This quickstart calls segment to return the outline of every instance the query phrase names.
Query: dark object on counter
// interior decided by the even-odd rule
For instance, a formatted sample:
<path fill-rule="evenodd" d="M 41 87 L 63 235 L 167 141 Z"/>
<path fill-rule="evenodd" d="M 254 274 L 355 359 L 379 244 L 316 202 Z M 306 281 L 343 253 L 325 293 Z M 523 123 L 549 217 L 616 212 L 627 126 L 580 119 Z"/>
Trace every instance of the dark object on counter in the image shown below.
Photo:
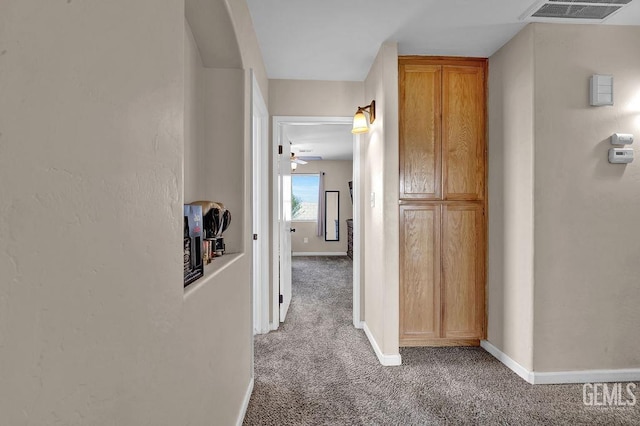
<path fill-rule="evenodd" d="M 226 209 L 222 203 L 210 201 L 197 201 L 190 204 L 201 206 L 203 214 L 203 220 L 204 238 L 208 240 L 215 240 L 215 244 L 212 245 L 211 252 L 218 256 L 223 255 L 225 251 L 225 246 L 222 234 L 229 226 L 231 222 L 231 213 Z"/>
<path fill-rule="evenodd" d="M 203 262 L 202 245 L 203 238 L 202 233 L 202 208 L 198 205 L 184 205 L 184 244 L 185 248 L 184 259 L 184 287 L 203 276 L 204 268 Z"/>

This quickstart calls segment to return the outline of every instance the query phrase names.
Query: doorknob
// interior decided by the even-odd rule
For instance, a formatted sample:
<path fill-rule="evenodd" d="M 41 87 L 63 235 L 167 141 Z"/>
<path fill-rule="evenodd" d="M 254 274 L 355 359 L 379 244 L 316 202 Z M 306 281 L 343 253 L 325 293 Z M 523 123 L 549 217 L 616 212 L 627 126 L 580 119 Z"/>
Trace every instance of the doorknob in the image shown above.
<path fill-rule="evenodd" d="M 296 229 L 294 228 L 290 228 L 290 232 L 296 232 Z"/>

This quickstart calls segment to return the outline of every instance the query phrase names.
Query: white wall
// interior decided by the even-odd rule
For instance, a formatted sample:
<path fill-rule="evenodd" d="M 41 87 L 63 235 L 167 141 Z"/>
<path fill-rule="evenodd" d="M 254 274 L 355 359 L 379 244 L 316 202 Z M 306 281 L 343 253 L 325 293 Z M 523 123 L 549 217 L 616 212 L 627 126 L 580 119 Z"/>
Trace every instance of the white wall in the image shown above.
<path fill-rule="evenodd" d="M 353 116 L 358 105 L 362 104 L 364 97 L 364 82 L 341 81 L 280 80 L 272 78 L 269 82 L 269 111 L 272 116 Z"/>
<path fill-rule="evenodd" d="M 364 101 L 364 83 L 349 81 L 322 81 L 269 79 L 269 98 L 267 102 L 270 116 L 303 116 L 348 117 L 353 116 L 358 105 L 362 105 Z M 269 239 L 271 248 L 273 245 L 274 233 L 270 232 Z M 271 294 L 274 282 L 270 281 L 270 294 Z M 269 188 L 273 188 L 272 178 L 270 177 Z M 268 164 L 273 165 L 273 157 Z M 273 176 L 273 169 L 268 175 Z M 273 220 L 272 214 L 270 220 L 271 224 Z M 273 193 L 269 196 L 273 200 Z M 272 257 L 269 264 L 273 264 Z M 268 312 L 272 312 L 271 305 Z M 270 321 L 274 320 L 270 316 Z"/>
<path fill-rule="evenodd" d="M 204 132 L 205 128 L 204 99 L 202 92 L 204 67 L 189 23 L 185 19 L 185 33 L 184 37 L 185 49 L 185 88 L 184 143 L 184 199 L 186 203 L 205 199 L 204 188 L 205 181 L 199 172 L 204 169 L 204 161 L 203 148 L 205 137 Z"/>
<path fill-rule="evenodd" d="M 640 27 L 532 24 L 492 57 L 490 61 L 489 232 L 489 341 L 533 373 L 563 371 L 640 369 L 640 342 L 634 338 L 640 323 L 640 290 L 638 286 L 640 242 L 637 214 L 640 210 L 640 169 L 637 162 L 627 165 L 608 164 L 609 138 L 614 131 L 640 135 L 640 60 L 637 54 L 640 38 Z M 589 107 L 589 77 L 594 73 L 614 74 L 615 105 L 604 107 Z"/>
<path fill-rule="evenodd" d="M 232 18 L 232 22 L 238 44 L 243 66 L 247 70 L 252 70 L 258 83 L 263 98 L 268 106 L 269 92 L 269 82 L 262 56 L 257 39 L 249 9 L 246 0 L 225 0 L 227 7 Z"/>
<path fill-rule="evenodd" d="M 362 266 L 364 277 L 364 320 L 384 355 L 399 358 L 399 215 L 398 211 L 399 183 L 398 166 L 399 162 L 398 107 L 398 72 L 397 43 L 384 43 L 381 48 L 365 81 L 365 102 L 369 103 L 372 99 L 376 99 L 376 121 L 371 125 L 369 133 L 360 136 L 362 169 L 363 225 L 362 246 L 365 247 Z M 370 201 L 370 193 L 375 193 L 375 206 L 371 207 Z"/>
<path fill-rule="evenodd" d="M 251 47 L 251 38 L 225 34 L 234 41 L 219 47 L 211 37 L 208 26 L 199 27 L 198 51 L 210 55 L 202 68 L 197 64 L 197 91 L 202 117 L 198 134 L 203 136 L 197 142 L 197 199 L 222 201 L 232 214 L 231 226 L 224 234 L 227 253 L 205 268 L 205 277 L 189 286 L 185 292 L 181 334 L 184 341 L 182 351 L 186 366 L 180 371 L 184 385 L 181 391 L 183 419 L 179 424 L 235 424 L 242 413 L 252 381 L 251 269 L 252 264 L 250 236 L 251 222 L 251 135 L 250 100 L 251 82 L 248 68 L 261 69 L 262 64 L 243 60 L 240 69 L 236 60 L 242 56 L 238 49 Z M 201 16 L 211 12 L 210 7 L 216 7 L 216 21 L 220 28 L 235 29 L 237 20 L 244 21 L 246 16 L 235 14 L 225 16 L 229 7 L 224 1 L 216 5 L 209 1 L 192 3 L 194 15 Z M 221 56 L 214 55 L 221 48 L 225 50 Z"/>
<path fill-rule="evenodd" d="M 243 70 L 235 69 L 215 69 L 205 68 L 203 72 L 203 84 L 200 90 L 204 100 L 204 135 L 202 152 L 200 177 L 204 199 L 223 203 L 232 215 L 231 225 L 223 235 L 227 253 L 238 253 L 243 251 L 245 234 L 250 233 L 251 226 L 247 232 L 243 226 L 244 210 L 250 206 L 245 206 L 244 193 L 245 178 L 245 174 L 251 171 L 244 168 L 245 142 L 244 138 L 245 112 L 245 75 Z"/>
<path fill-rule="evenodd" d="M 339 252 L 345 254 L 347 250 L 347 228 L 346 219 L 352 219 L 353 213 L 353 206 L 349 191 L 348 182 L 352 181 L 353 165 L 352 160 L 340 160 L 332 161 L 325 160 L 321 161 L 311 161 L 304 165 L 299 165 L 296 171 L 292 175 L 299 174 L 324 172 L 325 191 L 336 190 L 340 191 L 339 226 L 340 237 L 339 241 L 325 241 L 324 236 L 317 236 L 317 222 L 308 222 L 293 221 L 296 232 L 291 234 L 292 238 L 292 249 L 293 253 L 324 252 Z M 308 238 L 308 242 L 304 243 L 304 237 Z"/>
<path fill-rule="evenodd" d="M 198 199 L 221 201 L 232 214 L 232 222 L 225 234 L 226 254 L 205 267 L 205 276 L 188 287 L 185 293 L 181 333 L 183 337 L 184 364 L 181 368 L 185 386 L 181 393 L 186 424 L 232 424 L 236 422 L 252 376 L 251 311 L 250 273 L 251 269 L 251 254 L 246 252 L 247 229 L 251 229 L 247 222 L 251 215 L 246 195 L 250 188 L 245 188 L 245 176 L 250 169 L 248 140 L 245 136 L 245 127 L 248 119 L 246 94 L 248 73 L 240 69 L 197 68 L 197 92 L 202 110 L 192 112 L 201 117 L 196 120 L 201 126 L 196 133 L 203 136 L 196 142 L 195 176 Z M 233 253 L 244 253 L 229 265 Z M 189 123 L 190 118 L 185 111 L 185 121 Z M 188 190 L 185 179 L 185 198 Z M 185 176 L 188 171 L 185 160 Z M 188 74 L 193 71 L 186 67 Z"/>
<path fill-rule="evenodd" d="M 640 274 L 640 228 L 637 221 L 640 208 L 640 164 L 638 160 L 626 166 L 608 164 L 607 157 L 610 135 L 615 132 L 633 133 L 640 139 L 640 26 L 535 25 L 535 254 L 534 369 L 540 371 L 623 368 L 640 368 L 640 341 L 635 337 L 640 326 L 640 289 L 638 278 Z M 588 78 L 595 73 L 614 74 L 615 105 L 608 107 L 589 107 Z"/>
<path fill-rule="evenodd" d="M 489 120 L 488 173 L 489 196 L 488 209 L 488 269 L 487 286 L 488 308 L 488 341 L 528 370 L 533 368 L 533 157 L 534 132 L 533 128 L 534 68 L 533 45 L 533 26 L 528 26 L 489 59 L 488 79 L 488 116 Z"/>

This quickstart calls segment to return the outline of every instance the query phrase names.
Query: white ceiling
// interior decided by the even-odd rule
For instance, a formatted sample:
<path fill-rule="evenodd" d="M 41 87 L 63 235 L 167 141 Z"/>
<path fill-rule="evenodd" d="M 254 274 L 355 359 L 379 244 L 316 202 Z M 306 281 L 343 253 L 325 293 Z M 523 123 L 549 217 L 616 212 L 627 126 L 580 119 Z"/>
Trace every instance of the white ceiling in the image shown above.
<path fill-rule="evenodd" d="M 269 78 L 286 79 L 364 81 L 382 42 L 397 41 L 400 55 L 412 54 L 489 57 L 517 33 L 526 24 L 518 19 L 534 2 L 533 0 L 351 0 L 247 0 Z M 621 11 L 607 20 L 605 24 L 640 25 L 640 0 L 634 0 Z"/>
<path fill-rule="evenodd" d="M 299 157 L 312 156 L 320 156 L 324 160 L 352 160 L 353 156 L 353 136 L 351 132 L 351 124 L 302 124 L 298 125 L 287 125 L 283 126 L 283 132 L 285 140 L 291 142 L 291 151 Z"/>
<path fill-rule="evenodd" d="M 364 81 L 382 42 L 397 41 L 400 55 L 410 54 L 489 57 L 527 24 L 518 19 L 533 5 L 534 0 L 333 0 L 247 0 L 250 9 L 269 78 L 282 79 Z M 315 125 L 285 125 L 285 137 L 292 142 L 292 151 L 299 156 L 320 156 L 327 160 L 337 159 L 346 160 L 352 159 L 352 136 L 349 125 L 319 124 Z M 640 0 L 633 0 L 629 5 L 606 21 L 606 24 L 640 25 Z"/>

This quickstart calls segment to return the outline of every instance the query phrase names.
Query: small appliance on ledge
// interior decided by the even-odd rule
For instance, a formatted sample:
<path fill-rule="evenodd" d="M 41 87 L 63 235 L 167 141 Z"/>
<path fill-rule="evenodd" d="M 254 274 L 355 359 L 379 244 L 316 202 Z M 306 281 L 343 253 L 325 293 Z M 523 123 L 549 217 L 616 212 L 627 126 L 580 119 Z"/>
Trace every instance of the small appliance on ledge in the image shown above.
<path fill-rule="evenodd" d="M 225 245 L 223 235 L 231 223 L 231 213 L 226 209 L 222 203 L 211 201 L 197 201 L 190 204 L 202 207 L 204 235 L 204 262 L 209 263 L 214 257 L 223 255 L 225 251 Z"/>

